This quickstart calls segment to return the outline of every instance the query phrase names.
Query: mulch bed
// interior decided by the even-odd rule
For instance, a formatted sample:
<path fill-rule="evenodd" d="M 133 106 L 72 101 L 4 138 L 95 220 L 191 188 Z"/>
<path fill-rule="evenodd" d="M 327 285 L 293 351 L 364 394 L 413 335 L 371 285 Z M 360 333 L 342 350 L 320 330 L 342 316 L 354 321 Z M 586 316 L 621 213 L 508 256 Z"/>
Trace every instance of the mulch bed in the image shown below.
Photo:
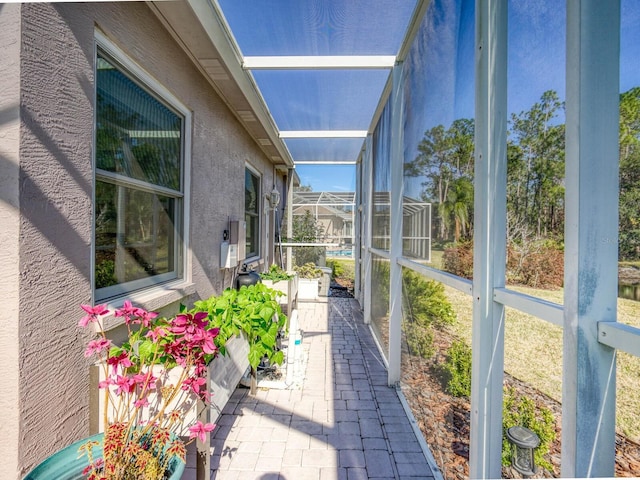
<path fill-rule="evenodd" d="M 443 380 L 439 375 L 438 365 L 445 361 L 446 352 L 455 338 L 446 332 L 439 331 L 434 340 L 437 353 L 431 360 L 410 355 L 405 348 L 402 357 L 402 389 L 428 445 L 445 480 L 465 480 L 469 478 L 468 462 L 469 458 L 470 405 L 468 400 L 454 397 L 446 393 Z M 551 410 L 556 420 L 556 440 L 552 445 L 546 460 L 554 466 L 552 471 L 540 469 L 534 478 L 555 478 L 560 476 L 561 404 L 525 383 L 505 373 L 505 385 L 516 389 L 519 394 L 533 399 L 538 406 L 543 406 Z M 640 444 L 619 434 L 616 437 L 616 462 L 615 473 L 616 477 L 640 477 Z M 342 279 L 338 279 L 330 285 L 330 297 L 353 297 L 353 283 Z M 502 478 L 523 478 L 511 467 L 502 467 Z"/>
<path fill-rule="evenodd" d="M 468 400 L 453 397 L 445 392 L 443 382 L 439 377 L 437 365 L 444 361 L 444 356 L 453 338 L 439 331 L 435 341 L 438 353 L 429 360 L 403 353 L 402 370 L 403 374 L 402 389 L 424 436 L 445 479 L 469 479 L 468 461 L 469 457 L 470 407 Z M 552 411 L 556 420 L 556 441 L 552 446 L 547 459 L 553 466 L 553 471 L 540 469 L 535 478 L 554 478 L 560 476 L 561 404 L 515 378 L 505 374 L 505 385 L 515 388 L 520 395 L 524 395 L 534 400 L 538 406 L 545 406 Z M 640 477 L 640 445 L 621 435 L 617 435 L 616 444 L 616 477 Z M 522 478 L 520 474 L 510 467 L 502 467 L 502 478 Z"/>

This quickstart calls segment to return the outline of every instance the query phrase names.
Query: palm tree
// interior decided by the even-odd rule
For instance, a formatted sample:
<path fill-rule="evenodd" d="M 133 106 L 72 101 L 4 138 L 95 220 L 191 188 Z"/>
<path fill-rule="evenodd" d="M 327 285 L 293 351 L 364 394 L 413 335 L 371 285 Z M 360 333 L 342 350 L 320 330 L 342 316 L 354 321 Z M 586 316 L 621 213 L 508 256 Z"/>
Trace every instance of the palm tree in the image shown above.
<path fill-rule="evenodd" d="M 473 201 L 473 185 L 470 179 L 464 177 L 460 177 L 452 182 L 449 188 L 445 202 L 442 204 L 442 218 L 448 225 L 453 217 L 455 227 L 454 230 L 454 240 L 456 243 L 460 240 L 461 236 L 467 237 L 468 226 L 470 228 L 470 212 Z"/>

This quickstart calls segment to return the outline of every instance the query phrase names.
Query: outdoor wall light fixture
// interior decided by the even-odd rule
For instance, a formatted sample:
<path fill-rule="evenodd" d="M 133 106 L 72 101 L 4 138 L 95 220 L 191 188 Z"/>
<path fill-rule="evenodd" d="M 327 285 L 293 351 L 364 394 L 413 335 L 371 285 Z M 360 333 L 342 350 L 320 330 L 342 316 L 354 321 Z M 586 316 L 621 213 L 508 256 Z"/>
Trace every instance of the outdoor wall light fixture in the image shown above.
<path fill-rule="evenodd" d="M 276 209 L 280 202 L 280 193 L 274 186 L 273 190 L 267 196 L 270 206 L 272 209 Z"/>
<path fill-rule="evenodd" d="M 527 428 L 520 426 L 514 426 L 507 429 L 507 438 L 513 444 L 512 464 L 516 471 L 517 471 L 525 477 L 533 476 L 536 472 L 536 468 L 534 458 L 534 449 L 539 446 L 540 440 L 536 433 Z"/>

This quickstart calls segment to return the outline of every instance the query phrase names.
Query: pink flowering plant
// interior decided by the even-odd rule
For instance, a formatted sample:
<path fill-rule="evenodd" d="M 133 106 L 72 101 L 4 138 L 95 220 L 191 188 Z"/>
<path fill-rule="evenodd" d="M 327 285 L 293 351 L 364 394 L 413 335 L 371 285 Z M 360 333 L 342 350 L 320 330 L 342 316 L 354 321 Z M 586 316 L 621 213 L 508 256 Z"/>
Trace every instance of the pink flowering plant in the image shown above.
<path fill-rule="evenodd" d="M 202 441 L 206 441 L 206 434 L 214 429 L 215 425 L 198 421 L 193 413 L 202 401 L 206 407 L 209 400 L 207 366 L 218 353 L 215 341 L 220 329 L 210 327 L 207 312 L 183 312 L 170 319 L 165 319 L 125 301 L 123 307 L 112 312 L 115 317 L 123 319 L 128 331 L 128 340 L 118 347 L 107 338 L 103 325 L 103 317 L 113 314 L 104 305 L 90 306 L 82 305 L 85 315 L 79 322 L 80 327 L 94 327 L 97 334 L 87 345 L 85 356 L 97 359 L 102 369 L 102 376 L 99 386 L 104 396 L 103 406 L 104 438 L 102 456 L 92 453 L 96 443 L 89 442 L 81 448 L 88 456 L 89 464 L 84 473 L 89 480 L 124 480 L 135 479 L 160 480 L 164 479 L 170 463 L 174 457 L 185 463 L 186 445 L 179 436 L 189 436 L 188 443 L 198 438 Z"/>

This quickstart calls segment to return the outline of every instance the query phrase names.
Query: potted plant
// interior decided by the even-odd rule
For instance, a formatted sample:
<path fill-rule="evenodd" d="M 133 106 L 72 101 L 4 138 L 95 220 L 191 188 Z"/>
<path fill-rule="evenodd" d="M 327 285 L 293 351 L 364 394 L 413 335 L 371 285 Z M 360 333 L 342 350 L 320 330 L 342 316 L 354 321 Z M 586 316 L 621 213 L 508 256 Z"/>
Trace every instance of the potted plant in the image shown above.
<path fill-rule="evenodd" d="M 319 292 L 319 280 L 323 273 L 314 263 L 306 263 L 303 265 L 294 267 L 294 269 L 300 277 L 298 287 L 298 299 L 305 300 L 316 300 Z"/>
<path fill-rule="evenodd" d="M 98 358 L 102 372 L 99 386 L 103 396 L 103 417 L 104 433 L 79 442 L 49 458 L 29 474 L 25 479 L 54 478 L 59 480 L 80 478 L 79 465 L 88 480 L 119 480 L 144 478 L 150 480 L 178 479 L 182 475 L 186 457 L 186 444 L 197 438 L 205 442 L 207 433 L 213 430 L 214 425 L 196 420 L 193 412 L 198 402 L 208 403 L 208 365 L 218 352 L 215 340 L 218 334 L 218 328 L 210 328 L 206 312 L 192 313 L 184 311 L 170 319 L 161 318 L 155 313 L 134 306 L 126 300 L 124 306 L 114 312 L 114 317 L 123 319 L 128 331 L 128 339 L 121 345 L 114 345 L 107 336 L 103 326 L 103 317 L 112 314 L 104 305 L 91 306 L 81 305 L 86 314 L 79 322 L 79 326 L 95 328 L 97 334 L 87 345 L 85 356 Z M 70 470 L 73 462 L 62 465 L 70 448 L 85 455 L 84 461 L 75 462 L 74 471 L 63 474 L 60 470 Z M 190 437 L 186 442 L 181 439 L 181 435 Z"/>
<path fill-rule="evenodd" d="M 283 293 L 287 303 L 287 314 L 290 315 L 293 308 L 297 307 L 298 283 L 298 277 L 295 272 L 291 273 L 287 272 L 276 264 L 272 264 L 267 272 L 260 273 L 261 282 L 269 288 Z"/>
<path fill-rule="evenodd" d="M 255 395 L 257 387 L 257 367 L 262 361 L 267 361 L 271 364 L 282 364 L 284 360 L 284 353 L 278 348 L 278 336 L 286 327 L 287 316 L 283 314 L 278 299 L 282 293 L 269 288 L 263 284 L 259 283 L 251 286 L 242 286 L 239 290 L 227 289 L 218 297 L 214 296 L 206 300 L 195 302 L 194 312 L 200 313 L 204 312 L 208 316 L 211 328 L 216 328 L 218 332 L 217 339 L 221 353 L 226 353 L 224 345 L 233 337 L 239 335 L 246 339 L 249 345 L 248 360 L 251 371 L 251 393 Z"/>

